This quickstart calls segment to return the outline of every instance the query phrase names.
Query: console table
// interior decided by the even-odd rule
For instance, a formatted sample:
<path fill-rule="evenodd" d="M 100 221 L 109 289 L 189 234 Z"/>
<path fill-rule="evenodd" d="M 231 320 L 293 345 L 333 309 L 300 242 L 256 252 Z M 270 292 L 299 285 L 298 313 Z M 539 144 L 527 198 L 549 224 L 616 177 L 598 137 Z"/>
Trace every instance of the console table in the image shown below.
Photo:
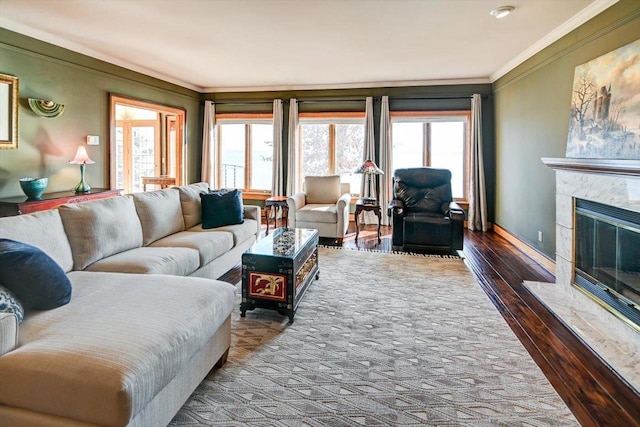
<path fill-rule="evenodd" d="M 40 200 L 31 200 L 24 196 L 19 196 L 0 199 L 0 217 L 12 216 L 36 212 L 51 209 L 64 204 L 75 203 L 112 197 L 119 196 L 122 190 L 114 190 L 99 188 L 92 188 L 90 192 L 86 193 L 76 193 L 72 191 L 66 191 L 43 194 Z"/>

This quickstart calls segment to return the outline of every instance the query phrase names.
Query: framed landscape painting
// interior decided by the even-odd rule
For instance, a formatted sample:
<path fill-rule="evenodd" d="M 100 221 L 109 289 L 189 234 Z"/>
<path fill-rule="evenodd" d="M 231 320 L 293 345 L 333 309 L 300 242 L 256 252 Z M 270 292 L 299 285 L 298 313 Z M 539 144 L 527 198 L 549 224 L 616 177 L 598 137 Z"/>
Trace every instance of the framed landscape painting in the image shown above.
<path fill-rule="evenodd" d="M 574 158 L 629 159 L 640 159 L 640 39 L 577 67 L 576 66 L 573 84 L 570 122 L 567 145 L 566 156 Z"/>

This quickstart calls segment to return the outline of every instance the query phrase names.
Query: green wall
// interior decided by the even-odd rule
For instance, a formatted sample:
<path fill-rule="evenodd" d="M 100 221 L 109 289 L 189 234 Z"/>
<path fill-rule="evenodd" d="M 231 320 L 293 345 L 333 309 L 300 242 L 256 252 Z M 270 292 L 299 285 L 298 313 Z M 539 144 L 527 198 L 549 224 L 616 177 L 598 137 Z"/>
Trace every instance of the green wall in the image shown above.
<path fill-rule="evenodd" d="M 79 144 L 83 143 L 86 135 L 100 135 L 100 146 L 88 146 L 88 153 L 97 164 L 86 166 L 86 181 L 93 187 L 109 187 L 109 92 L 185 109 L 187 113 L 187 176 L 189 183 L 199 179 L 198 164 L 200 157 L 196 152 L 200 148 L 202 115 L 200 104 L 200 93 L 150 77 L 0 28 L 0 73 L 19 77 L 19 150 L 0 150 L 0 198 L 23 195 L 18 182 L 21 177 L 38 177 L 45 176 L 49 178 L 48 192 L 61 191 L 73 188 L 79 182 L 79 166 L 67 164 L 72 159 Z M 52 119 L 39 117 L 30 110 L 27 103 L 28 98 L 50 99 L 65 105 L 65 111 L 60 117 Z"/>
<path fill-rule="evenodd" d="M 640 0 L 622 0 L 621 1 L 559 40 L 501 78 L 494 82 L 495 121 L 496 179 L 495 193 L 496 197 L 495 223 L 550 258 L 555 259 L 555 173 L 541 162 L 540 157 L 564 157 L 568 130 L 571 94 L 575 67 L 599 56 L 640 38 Z M 544 236 L 542 244 L 537 241 L 538 231 L 542 231 Z"/>

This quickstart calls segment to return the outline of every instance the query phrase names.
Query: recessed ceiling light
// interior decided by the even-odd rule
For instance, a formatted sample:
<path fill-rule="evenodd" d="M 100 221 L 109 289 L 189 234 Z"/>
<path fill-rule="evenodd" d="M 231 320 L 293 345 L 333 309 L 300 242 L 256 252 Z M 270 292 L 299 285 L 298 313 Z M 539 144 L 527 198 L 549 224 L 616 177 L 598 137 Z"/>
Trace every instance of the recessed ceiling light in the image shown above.
<path fill-rule="evenodd" d="M 491 10 L 490 15 L 494 16 L 495 18 L 500 19 L 505 17 L 511 13 L 515 8 L 512 6 L 504 6 Z"/>

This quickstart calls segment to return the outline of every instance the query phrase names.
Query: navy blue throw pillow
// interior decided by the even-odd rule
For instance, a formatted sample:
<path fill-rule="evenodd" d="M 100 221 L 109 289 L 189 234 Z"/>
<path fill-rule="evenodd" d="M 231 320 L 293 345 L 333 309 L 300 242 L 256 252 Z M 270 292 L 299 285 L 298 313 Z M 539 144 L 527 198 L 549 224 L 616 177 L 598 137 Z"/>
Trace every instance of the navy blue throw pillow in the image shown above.
<path fill-rule="evenodd" d="M 72 291 L 71 284 L 65 273 L 59 265 L 40 249 L 28 244 L 7 239 L 0 239 L 0 280 L 5 288 L 9 289 L 21 303 L 25 309 L 38 310 L 49 310 L 67 304 L 70 300 Z"/>
<path fill-rule="evenodd" d="M 202 209 L 202 228 L 207 229 L 219 227 L 227 225 L 240 224 L 244 222 L 243 215 L 242 193 L 238 189 L 232 190 L 218 190 L 200 194 Z"/>

